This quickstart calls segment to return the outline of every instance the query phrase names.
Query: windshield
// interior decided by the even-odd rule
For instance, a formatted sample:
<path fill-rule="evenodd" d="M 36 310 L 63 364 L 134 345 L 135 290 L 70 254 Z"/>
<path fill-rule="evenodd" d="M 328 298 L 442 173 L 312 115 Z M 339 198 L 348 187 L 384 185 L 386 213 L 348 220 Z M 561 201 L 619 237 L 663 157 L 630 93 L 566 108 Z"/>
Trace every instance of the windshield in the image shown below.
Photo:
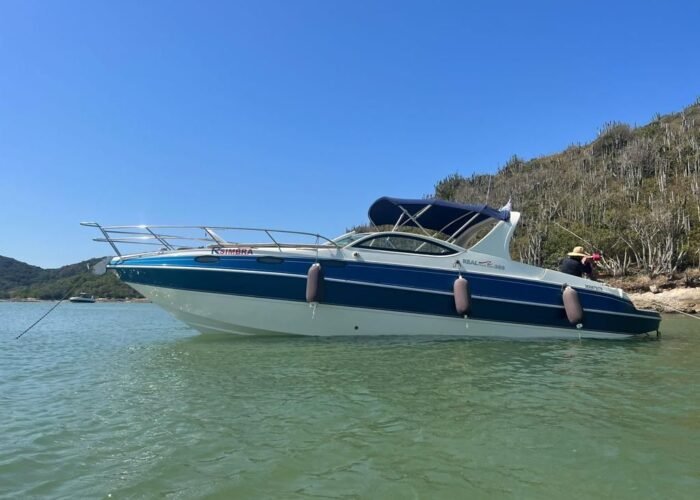
<path fill-rule="evenodd" d="M 336 238 L 332 240 L 337 246 L 342 247 L 346 246 L 351 243 L 361 238 L 366 236 L 371 233 L 360 233 L 350 232 L 352 233 L 347 233 Z"/>

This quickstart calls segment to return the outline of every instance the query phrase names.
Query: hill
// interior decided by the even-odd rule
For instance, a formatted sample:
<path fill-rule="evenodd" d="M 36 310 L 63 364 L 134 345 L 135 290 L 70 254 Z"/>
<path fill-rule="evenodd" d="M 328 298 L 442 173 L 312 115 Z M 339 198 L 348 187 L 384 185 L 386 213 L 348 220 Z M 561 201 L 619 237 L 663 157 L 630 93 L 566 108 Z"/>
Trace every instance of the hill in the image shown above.
<path fill-rule="evenodd" d="M 11 258 L 0 256 L 0 299 L 32 298 L 45 299 L 61 299 L 68 293 L 85 292 L 103 298 L 119 299 L 141 297 L 138 293 L 118 280 L 112 273 L 107 273 L 101 276 L 95 276 L 89 271 L 88 266 L 97 263 L 101 258 L 96 258 L 55 269 L 45 269 L 27 264 Z"/>
<path fill-rule="evenodd" d="M 0 292 L 17 288 L 27 286 L 39 280 L 42 275 L 45 271 L 39 267 L 30 265 L 11 258 L 0 256 Z"/>
<path fill-rule="evenodd" d="M 476 174 L 469 177 L 454 174 L 436 183 L 434 197 L 465 203 L 489 203 L 496 206 L 512 199 L 514 209 L 524 214 L 511 248 L 512 257 L 522 262 L 553 268 L 565 253 L 585 239 L 589 250 L 598 249 L 604 252 L 603 270 L 615 277 L 636 274 L 650 276 L 669 276 L 700 266 L 700 100 L 678 113 L 656 117 L 648 124 L 636 128 L 620 122 L 607 123 L 600 131 L 596 139 L 587 144 L 576 144 L 559 153 L 526 160 L 514 156 L 495 174 Z"/>

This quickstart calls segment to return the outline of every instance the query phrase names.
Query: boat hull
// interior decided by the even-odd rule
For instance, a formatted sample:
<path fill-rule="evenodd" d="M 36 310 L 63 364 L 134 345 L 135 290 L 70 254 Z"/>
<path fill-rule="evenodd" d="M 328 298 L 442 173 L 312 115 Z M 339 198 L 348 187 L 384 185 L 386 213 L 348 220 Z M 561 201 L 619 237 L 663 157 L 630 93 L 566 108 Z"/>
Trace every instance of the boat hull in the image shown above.
<path fill-rule="evenodd" d="M 519 339 L 576 339 L 580 338 L 621 339 L 638 336 L 634 335 L 572 328 L 561 328 L 454 317 L 447 317 L 374 309 L 368 309 L 322 304 L 309 304 L 304 302 L 241 296 L 167 288 L 135 283 L 128 283 L 135 289 L 188 325 L 203 333 L 227 333 L 241 335 L 353 336 L 381 336 L 394 335 L 417 336 L 493 337 Z"/>
<path fill-rule="evenodd" d="M 583 288 L 577 290 L 585 315 L 580 329 L 570 323 L 564 309 L 561 284 L 489 274 L 462 273 L 470 282 L 471 296 L 470 319 L 466 322 L 456 311 L 453 293 L 454 271 L 360 262 L 320 260 L 324 273 L 322 291 L 316 313 L 327 311 L 328 325 L 321 321 L 310 321 L 309 305 L 306 301 L 307 272 L 314 260 L 294 257 L 229 257 L 201 262 L 191 256 L 180 257 L 158 256 L 121 261 L 111 266 L 125 282 L 201 331 L 228 331 L 236 333 L 278 333 L 301 335 L 400 335 L 422 334 L 522 337 L 573 337 L 620 338 L 657 331 L 660 320 L 658 313 L 637 310 L 629 300 L 621 296 Z"/>

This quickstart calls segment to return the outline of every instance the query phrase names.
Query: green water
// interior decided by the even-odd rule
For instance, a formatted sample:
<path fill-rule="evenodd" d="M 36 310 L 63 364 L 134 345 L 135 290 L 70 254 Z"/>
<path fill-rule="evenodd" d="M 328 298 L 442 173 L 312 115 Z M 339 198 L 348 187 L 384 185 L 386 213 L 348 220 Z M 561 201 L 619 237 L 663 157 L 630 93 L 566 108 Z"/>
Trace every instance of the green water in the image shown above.
<path fill-rule="evenodd" d="M 150 304 L 63 304 L 18 342 L 13 338 L 52 305 L 48 303 L 0 303 L 0 498 L 14 498 L 412 498 L 631 498 L 698 498 L 700 486 L 700 322 L 686 317 L 664 317 L 662 341 L 570 341 L 536 342 L 391 338 L 367 339 L 201 337 Z"/>

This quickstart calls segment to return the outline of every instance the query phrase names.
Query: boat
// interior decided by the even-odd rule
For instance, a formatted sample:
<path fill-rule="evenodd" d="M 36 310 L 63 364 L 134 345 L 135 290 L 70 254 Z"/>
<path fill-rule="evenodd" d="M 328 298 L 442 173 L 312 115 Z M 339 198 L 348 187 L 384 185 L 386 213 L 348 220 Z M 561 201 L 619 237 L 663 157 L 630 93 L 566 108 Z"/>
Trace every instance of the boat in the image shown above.
<path fill-rule="evenodd" d="M 96 302 L 94 296 L 83 292 L 82 292 L 77 295 L 78 296 L 73 296 L 69 298 L 69 301 L 75 303 L 92 303 Z"/>
<path fill-rule="evenodd" d="M 656 311 L 637 309 L 623 291 L 598 282 L 515 261 L 510 258 L 509 245 L 521 215 L 508 204 L 502 208 L 455 203 L 436 199 L 408 199 L 381 197 L 368 209 L 372 230 L 347 233 L 332 239 L 315 233 L 259 228 L 197 226 L 103 226 L 95 222 L 80 223 L 102 232 L 94 241 L 109 243 L 117 254 L 106 267 L 137 291 L 199 332 L 250 335 L 374 336 L 393 335 L 424 335 L 523 338 L 588 338 L 611 339 L 631 338 L 659 331 L 661 317 Z M 124 244 L 152 245 L 145 250 L 128 254 L 120 252 Z"/>

